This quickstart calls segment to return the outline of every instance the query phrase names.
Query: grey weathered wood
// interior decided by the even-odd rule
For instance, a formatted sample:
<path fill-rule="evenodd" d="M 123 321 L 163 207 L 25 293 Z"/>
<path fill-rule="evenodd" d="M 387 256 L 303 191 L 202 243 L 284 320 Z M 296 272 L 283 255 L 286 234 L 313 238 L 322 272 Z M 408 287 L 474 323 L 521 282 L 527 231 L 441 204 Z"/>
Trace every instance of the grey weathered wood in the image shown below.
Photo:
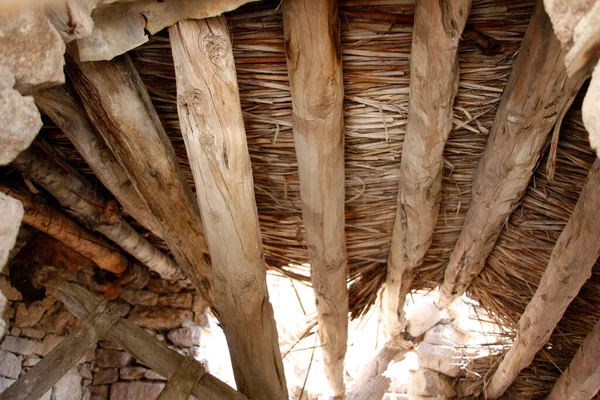
<path fill-rule="evenodd" d="M 222 16 L 211 19 L 183 21 L 173 26 L 169 31 L 176 73 L 179 120 L 196 186 L 196 192 L 210 252 L 214 276 L 213 287 L 215 306 L 228 343 L 237 388 L 251 398 L 270 399 L 288 399 L 276 325 L 266 286 L 266 271 L 254 192 L 252 173 L 239 97 L 235 66 L 226 21 Z"/>
<path fill-rule="evenodd" d="M 569 304 L 577 295 L 583 285 L 592 273 L 592 269 L 600 253 L 600 190 L 600 160 L 596 159 L 592 167 L 573 213 L 555 245 L 549 262 L 535 293 L 518 322 L 516 339 L 494 373 L 485 389 L 485 393 L 488 399 L 497 399 L 506 391 L 520 371 L 529 366 L 536 354 L 547 342 Z"/>
<path fill-rule="evenodd" d="M 24 192 L 11 189 L 0 184 L 0 191 L 20 201 L 23 205 L 25 212 L 22 221 L 54 238 L 77 252 L 93 261 L 98 267 L 117 274 L 124 273 L 129 264 L 128 260 L 116 247 L 110 244 L 101 236 L 86 229 L 63 213 L 53 207 L 43 205 L 38 203 Z"/>
<path fill-rule="evenodd" d="M 343 111 L 344 94 L 338 10 L 337 0 L 287 0 L 282 2 L 282 11 L 287 64 L 291 90 L 293 110 L 293 131 L 298 168 L 303 220 L 306 229 L 311 268 L 311 280 L 315 295 L 319 337 L 324 360 L 325 374 L 335 396 L 345 396 L 344 362 L 347 349 L 348 329 L 348 315 L 347 264 L 345 234 L 344 118 Z"/>
<path fill-rule="evenodd" d="M 67 61 L 67 72 L 86 109 L 90 119 L 120 163 L 124 167 L 136 188 L 155 217 L 164 239 L 178 263 L 195 286 L 203 295 L 210 305 L 214 305 L 212 298 L 212 269 L 205 259 L 208 250 L 203 233 L 201 217 L 196 200 L 180 169 L 174 151 L 142 81 L 129 56 L 125 55 L 111 61 L 79 62 L 72 58 Z"/>
<path fill-rule="evenodd" d="M 62 86 L 56 87 L 34 93 L 35 102 L 42 111 L 51 118 L 70 140 L 98 178 L 123 207 L 125 211 L 143 226 L 159 237 L 162 237 L 154 217 L 150 212 L 131 182 L 125 170 L 119 163 L 98 133 L 90 123 L 86 112 L 83 106 L 77 98 L 69 84 Z"/>
<path fill-rule="evenodd" d="M 157 341 L 152 335 L 128 320 L 121 319 L 105 334 L 104 338 L 124 348 L 137 359 L 161 375 L 169 379 L 173 376 L 185 357 L 170 349 L 162 342 Z M 59 286 L 59 296 L 66 308 L 77 317 L 83 319 L 102 301 L 80 286 L 65 282 Z M 194 387 L 193 393 L 198 399 L 209 400 L 229 399 L 236 400 L 248 399 L 245 395 L 233 389 L 209 373 L 205 373 L 200 380 Z"/>
<path fill-rule="evenodd" d="M 88 181 L 72 173 L 68 172 L 69 168 L 65 169 L 35 147 L 32 147 L 21 153 L 12 164 L 23 174 L 32 179 L 47 190 L 69 213 L 74 215 L 90 229 L 101 233 L 116 244 L 141 262 L 167 279 L 180 278 L 182 274 L 172 258 L 163 253 L 144 238 L 127 223 L 111 206 L 110 202 L 103 198 Z"/>
<path fill-rule="evenodd" d="M 189 397 L 194 387 L 205 373 L 205 371 L 198 362 L 189 357 L 185 357 L 177 370 L 169 380 L 159 396 L 156 400 L 188 400 Z"/>
<path fill-rule="evenodd" d="M 411 74 L 410 81 L 410 97 L 408 119 L 401 160 L 397 209 L 388 264 L 385 289 L 382 302 L 384 328 L 387 334 L 393 336 L 400 334 L 404 326 L 404 303 L 412 282 L 414 269 L 422 264 L 424 256 L 431 243 L 433 231 L 437 222 L 441 197 L 441 188 L 444 146 L 452 128 L 453 106 L 459 83 L 458 47 L 471 7 L 471 0 L 444 1 L 434 0 L 416 0 L 410 63 Z"/>
<path fill-rule="evenodd" d="M 104 301 L 98 303 L 93 310 L 74 331 L 61 342 L 46 356 L 0 395 L 0 400 L 39 399 L 49 390 L 85 355 L 86 351 L 98 341 L 119 319 L 120 315 L 115 305 Z"/>
<path fill-rule="evenodd" d="M 490 136 L 474 177 L 472 199 L 462 230 L 445 271 L 444 281 L 441 287 L 439 306 L 446 306 L 455 298 L 461 296 L 467 289 L 473 278 L 480 273 L 501 231 L 503 224 L 518 204 L 528 185 L 549 133 L 561 115 L 571 104 L 583 81 L 579 79 L 568 78 L 563 62 L 565 52 L 554 35 L 551 24 L 540 0 L 530 23 L 494 120 Z"/>
<path fill-rule="evenodd" d="M 584 342 L 573 358 L 569 366 L 560 377 L 555 384 L 547 400 L 588 400 L 595 396 L 600 388 L 600 320 L 595 325 L 592 331 L 586 338 Z"/>

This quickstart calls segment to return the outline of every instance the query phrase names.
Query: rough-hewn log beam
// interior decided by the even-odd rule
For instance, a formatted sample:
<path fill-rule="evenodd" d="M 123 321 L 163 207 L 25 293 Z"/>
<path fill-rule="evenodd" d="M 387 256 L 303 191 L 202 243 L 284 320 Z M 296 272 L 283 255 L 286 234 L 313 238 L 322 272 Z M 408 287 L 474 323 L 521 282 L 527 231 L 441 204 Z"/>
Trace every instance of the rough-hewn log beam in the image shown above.
<path fill-rule="evenodd" d="M 488 399 L 497 399 L 503 394 L 519 373 L 531 363 L 535 355 L 545 344 L 570 303 L 577 295 L 581 287 L 591 275 L 593 267 L 600 254 L 600 176 L 600 160 L 597 159 L 591 169 L 574 211 L 559 238 L 552 253 L 550 260 L 533 297 L 519 320 L 516 339 L 492 376 L 484 392 Z"/>
<path fill-rule="evenodd" d="M 89 315 L 76 329 L 37 364 L 0 395 L 0 400 L 13 400 L 40 399 L 49 390 L 85 355 L 86 351 L 96 343 L 120 318 L 119 311 L 115 305 L 104 301 L 97 305 Z"/>
<path fill-rule="evenodd" d="M 238 90 L 234 59 L 225 19 L 218 17 L 198 21 L 194 20 L 178 22 L 169 31 L 176 73 L 179 120 L 196 186 L 196 192 L 202 215 L 213 268 L 215 305 L 228 342 L 236 383 L 239 390 L 251 398 L 264 399 L 287 399 L 288 397 L 276 326 L 266 287 L 266 270 L 254 193 L 253 180 Z"/>
<path fill-rule="evenodd" d="M 445 307 L 456 297 L 461 296 L 466 290 L 474 277 L 479 274 L 501 231 L 502 225 L 516 207 L 527 187 L 550 131 L 571 104 L 583 81 L 569 78 L 563 63 L 565 53 L 553 33 L 552 26 L 540 1 L 529 26 L 499 106 L 485 150 L 474 177 L 471 203 L 460 235 L 445 271 L 444 281 L 441 287 L 439 305 Z"/>
<path fill-rule="evenodd" d="M 158 223 L 163 237 L 177 261 L 189 278 L 213 307 L 211 290 L 212 271 L 204 256 L 208 251 L 202 228 L 202 221 L 196 200 L 179 167 L 174 151 L 142 81 L 129 57 L 125 55 L 108 62 L 78 62 L 71 58 L 67 64 L 67 71 L 94 125 L 126 171 Z"/>
<path fill-rule="evenodd" d="M 459 41 L 470 11 L 471 0 L 448 1 L 428 0 L 418 0 L 415 5 L 415 17 L 410 64 L 411 69 L 409 114 L 401 159 L 398 205 L 389 258 L 383 304 L 383 322 L 387 335 L 397 336 L 404 327 L 404 300 L 410 289 L 415 268 L 421 265 L 425 254 L 431 243 L 433 231 L 438 218 L 441 189 L 444 145 L 452 128 L 454 98 L 457 92 L 459 79 L 458 50 Z"/>
<path fill-rule="evenodd" d="M 125 211 L 151 232 L 161 237 L 155 218 L 150 212 L 131 182 L 125 170 L 119 163 L 98 133 L 89 122 L 88 117 L 84 108 L 74 94 L 71 87 L 67 85 L 36 92 L 34 96 L 36 103 L 41 110 L 52 119 L 71 141 L 98 178 L 123 207 Z"/>
<path fill-rule="evenodd" d="M 345 202 L 344 135 L 343 101 L 344 95 L 338 12 L 336 0 L 285 0 L 282 5 L 287 63 L 291 89 L 293 110 L 293 128 L 302 202 L 303 220 L 307 233 L 307 241 L 311 265 L 311 279 L 316 299 L 319 338 L 322 347 L 326 377 L 336 396 L 345 396 L 344 363 L 347 347 L 348 308 L 347 267 L 345 237 Z"/>
<path fill-rule="evenodd" d="M 135 358 L 155 371 L 168 379 L 172 378 L 176 371 L 182 364 L 184 356 L 168 348 L 166 344 L 155 339 L 152 335 L 128 320 L 120 319 L 104 336 L 104 340 L 108 340 L 120 346 L 132 354 Z M 65 282 L 60 285 L 60 299 L 68 310 L 80 319 L 84 319 L 100 304 L 101 300 L 75 284 Z M 205 372 L 194 388 L 192 393 L 196 398 L 206 400 L 243 400 L 248 398 L 212 375 Z"/>
<path fill-rule="evenodd" d="M 100 236 L 84 228 L 66 215 L 54 208 L 37 203 L 23 193 L 4 186 L 0 185 L 0 191 L 18 200 L 23 204 L 24 210 L 23 222 L 42 232 L 54 238 L 75 251 L 93 261 L 98 267 L 117 274 L 123 273 L 129 264 L 128 260 L 119 251 Z"/>
<path fill-rule="evenodd" d="M 377 400 L 382 399 L 390 385 L 391 379 L 383 375 L 392 361 L 401 361 L 413 347 L 413 342 L 403 340 L 400 336 L 396 336 L 389 339 L 384 346 L 370 362 L 364 367 L 351 390 L 348 397 L 349 400 L 364 400 L 368 399 Z"/>
<path fill-rule="evenodd" d="M 594 397 L 600 388 L 600 320 L 595 325 L 592 331 L 586 338 L 584 342 L 573 358 L 569 366 L 563 373 L 554 386 L 547 400 L 588 400 Z"/>
<path fill-rule="evenodd" d="M 16 158 L 13 164 L 24 175 L 31 178 L 46 190 L 90 229 L 101 233 L 144 264 L 167 279 L 171 279 L 181 277 L 181 272 L 173 260 L 151 244 L 130 226 L 118 213 L 111 204 L 98 193 L 90 183 L 64 169 L 35 147 L 31 147 Z"/>

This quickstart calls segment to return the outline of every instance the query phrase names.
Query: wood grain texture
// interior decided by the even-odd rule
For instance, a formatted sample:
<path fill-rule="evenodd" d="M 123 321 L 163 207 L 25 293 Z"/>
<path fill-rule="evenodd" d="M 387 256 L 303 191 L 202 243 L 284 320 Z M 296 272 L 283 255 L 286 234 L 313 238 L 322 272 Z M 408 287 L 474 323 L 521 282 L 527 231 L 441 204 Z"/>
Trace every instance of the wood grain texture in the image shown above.
<path fill-rule="evenodd" d="M 386 283 L 383 299 L 383 321 L 386 334 L 393 336 L 399 335 L 404 327 L 404 303 L 412 282 L 414 269 L 422 264 L 424 256 L 431 243 L 433 231 L 437 221 L 441 198 L 441 187 L 444 146 L 452 128 L 453 106 L 459 83 L 458 50 L 459 41 L 471 8 L 471 0 L 450 1 L 428 0 L 418 0 L 415 5 L 415 17 L 410 62 L 411 71 L 409 112 L 401 159 L 398 203 L 387 270 Z"/>
<path fill-rule="evenodd" d="M 129 262 L 120 251 L 100 236 L 82 227 L 72 219 L 55 208 L 37 203 L 23 192 L 16 191 L 0 184 L 0 191 L 18 200 L 23 204 L 24 210 L 23 222 L 59 241 L 71 249 L 93 261 L 98 267 L 117 274 L 121 274 L 127 269 Z"/>
<path fill-rule="evenodd" d="M 126 222 L 114 207 L 115 203 L 107 200 L 94 188 L 92 184 L 83 178 L 70 172 L 70 168 L 59 165 L 35 147 L 31 147 L 16 158 L 13 164 L 21 173 L 35 181 L 55 197 L 66 210 L 68 214 L 76 217 L 87 227 L 102 234 L 148 267 L 167 279 L 181 278 L 182 274 L 174 260 L 162 252 L 145 239 Z"/>
<path fill-rule="evenodd" d="M 594 397 L 600 388 L 600 320 L 595 325 L 592 331 L 586 338 L 584 342 L 573 358 L 569 366 L 558 379 L 546 400 L 588 400 Z"/>
<path fill-rule="evenodd" d="M 102 138 L 90 123 L 84 108 L 73 92 L 72 87 L 69 84 L 37 92 L 34 95 L 36 104 L 46 115 L 50 117 L 69 139 L 104 186 L 112 193 L 127 213 L 143 226 L 159 237 L 162 237 L 154 217 L 150 212 L 131 182 L 126 171 L 119 163 Z"/>
<path fill-rule="evenodd" d="M 105 301 L 97 304 L 87 318 L 46 356 L 0 395 L 0 400 L 14 400 L 39 399 L 59 381 L 85 354 L 120 318 L 120 314 L 116 306 Z"/>
<path fill-rule="evenodd" d="M 183 362 L 184 356 L 168 348 L 166 344 L 155 339 L 152 335 L 128 320 L 120 319 L 104 336 L 104 340 L 108 340 L 124 348 L 138 360 L 151 368 L 156 372 L 168 379 L 172 378 L 176 371 Z M 85 319 L 90 312 L 102 301 L 78 285 L 65 282 L 60 285 L 59 297 L 70 312 L 80 319 Z M 209 373 L 205 373 L 195 386 L 192 393 L 199 399 L 208 400 L 244 400 L 248 397 L 233 389 Z M 204 368 L 200 364 L 198 368 Z"/>
<path fill-rule="evenodd" d="M 204 374 L 205 370 L 200 364 L 190 357 L 185 357 L 182 361 L 179 367 L 171 377 L 157 399 L 158 400 L 188 400 L 189 397 L 194 387 Z"/>
<path fill-rule="evenodd" d="M 225 18 L 218 17 L 197 21 L 183 21 L 169 29 L 176 75 L 179 120 L 196 186 L 196 192 L 202 216 L 213 268 L 213 289 L 215 304 L 228 344 L 237 386 L 241 392 L 254 399 L 284 399 L 288 398 L 275 321 L 266 286 L 266 269 L 254 193 L 253 180 L 238 90 L 234 60 Z"/>
<path fill-rule="evenodd" d="M 569 108 L 583 81 L 569 78 L 563 63 L 565 53 L 553 33 L 552 26 L 540 1 L 530 23 L 497 112 L 486 147 L 474 176 L 471 203 L 460 235 L 445 271 L 444 281 L 441 287 L 439 305 L 445 307 L 455 298 L 461 296 L 467 289 L 473 278 L 480 273 L 501 231 L 503 224 L 517 206 L 527 187 L 549 133 L 565 109 Z"/>
<path fill-rule="evenodd" d="M 90 119 L 120 163 L 126 170 L 136 189 L 156 219 L 163 238 L 177 261 L 188 277 L 210 305 L 214 305 L 212 298 L 212 269 L 204 258 L 208 250 L 203 233 L 201 217 L 196 200 L 180 169 L 174 151 L 142 81 L 129 56 L 125 55 L 111 61 L 79 62 L 72 58 L 67 61 L 67 72 L 86 109 Z"/>
<path fill-rule="evenodd" d="M 413 342 L 403 340 L 400 336 L 396 336 L 389 339 L 372 360 L 367 363 L 356 380 L 348 396 L 348 400 L 365 400 L 369 399 L 376 400 L 382 399 L 390 385 L 391 379 L 383 375 L 392 361 L 400 361 L 404 359 L 406 355 L 413 347 Z"/>
<path fill-rule="evenodd" d="M 339 22 L 336 0 L 285 0 L 282 4 L 286 56 L 291 89 L 293 112 L 293 130 L 298 169 L 303 219 L 311 266 L 311 278 L 316 303 L 319 337 L 322 348 L 326 376 L 335 396 L 341 397 L 345 396 L 344 363 L 347 348 L 348 312 L 347 267 L 345 233 L 345 202 L 343 82 Z"/>
<path fill-rule="evenodd" d="M 485 389 L 486 399 L 498 399 L 507 389 L 521 370 L 530 365 L 537 352 L 545 345 L 569 304 L 577 295 L 580 289 L 592 273 L 592 269 L 600 253 L 600 171 L 600 160 L 596 159 L 590 171 L 572 215 L 556 243 L 549 262 L 535 293 L 518 322 L 516 339 L 492 376 Z"/>

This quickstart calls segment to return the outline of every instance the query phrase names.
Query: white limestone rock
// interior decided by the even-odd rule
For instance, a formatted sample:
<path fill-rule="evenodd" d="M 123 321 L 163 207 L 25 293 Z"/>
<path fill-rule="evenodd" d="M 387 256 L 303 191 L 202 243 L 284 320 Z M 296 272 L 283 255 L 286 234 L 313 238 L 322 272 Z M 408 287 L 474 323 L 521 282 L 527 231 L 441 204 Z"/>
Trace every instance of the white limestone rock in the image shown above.
<path fill-rule="evenodd" d="M 433 345 L 429 343 L 423 342 L 417 347 L 418 360 L 420 368 L 428 368 L 452 377 L 458 377 L 460 373 L 462 353 L 451 346 Z"/>
<path fill-rule="evenodd" d="M 14 354 L 6 351 L 0 351 L 0 375 L 12 379 L 18 379 L 21 372 L 21 359 Z"/>
<path fill-rule="evenodd" d="M 408 388 L 408 395 L 410 399 L 413 396 L 432 397 L 439 396 L 445 399 L 456 396 L 456 391 L 453 386 L 451 378 L 436 371 L 426 368 L 420 367 L 418 370 L 410 372 L 410 382 Z"/>
<path fill-rule="evenodd" d="M 426 300 L 410 307 L 407 311 L 406 317 L 407 321 L 407 332 L 413 337 L 419 337 L 441 320 L 440 310 L 434 302 L 430 300 Z"/>

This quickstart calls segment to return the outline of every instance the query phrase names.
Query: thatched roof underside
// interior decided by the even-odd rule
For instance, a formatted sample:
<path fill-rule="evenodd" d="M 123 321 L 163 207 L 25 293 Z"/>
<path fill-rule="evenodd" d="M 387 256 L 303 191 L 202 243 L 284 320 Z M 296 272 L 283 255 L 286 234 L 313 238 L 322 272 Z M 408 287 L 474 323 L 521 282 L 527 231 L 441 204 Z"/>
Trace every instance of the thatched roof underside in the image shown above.
<path fill-rule="evenodd" d="M 346 235 L 351 285 L 350 308 L 355 318 L 373 304 L 384 280 L 396 207 L 400 159 L 407 115 L 409 80 L 409 57 L 412 35 L 412 5 L 386 5 L 389 1 L 347 0 L 339 3 L 342 38 L 345 93 L 346 155 Z M 304 277 L 286 270 L 288 264 L 302 265 L 309 262 L 303 226 L 292 127 L 292 110 L 283 41 L 282 19 L 276 1 L 248 5 L 228 15 L 254 178 L 256 196 L 266 259 L 269 267 L 299 279 L 308 280 L 308 267 Z M 470 201 L 473 174 L 486 143 L 496 109 L 533 10 L 534 1 L 475 0 L 466 30 L 476 30 L 503 44 L 502 51 L 491 55 L 470 39 L 462 40 L 460 51 L 460 86 L 454 109 L 455 125 L 445 148 L 441 209 L 432 244 L 413 283 L 415 289 L 433 288 L 441 283 L 444 269 L 460 232 Z M 521 204 L 508 221 L 483 273 L 477 278 L 469 290 L 470 296 L 498 318 L 509 330 L 514 327 L 534 292 L 550 257 L 551 251 L 575 204 L 594 157 L 582 122 L 577 101 L 562 125 L 554 180 L 549 180 L 546 167 L 547 148 Z M 600 315 L 598 308 L 600 269 L 596 267 L 596 273 L 570 306 L 545 350 L 538 355 L 532 366 L 521 373 L 509 391 L 518 398 L 539 397 L 548 392 Z M 176 150 L 181 166 L 192 188 L 193 180 L 179 126 L 176 104 L 175 76 L 167 33 L 161 32 L 144 45 L 130 53 Z M 84 173 L 92 172 L 60 131 L 50 123 L 43 130 L 44 136 Z M 485 374 L 495 360 L 478 360 L 471 368 Z M 165 249 L 158 238 L 151 239 Z"/>

